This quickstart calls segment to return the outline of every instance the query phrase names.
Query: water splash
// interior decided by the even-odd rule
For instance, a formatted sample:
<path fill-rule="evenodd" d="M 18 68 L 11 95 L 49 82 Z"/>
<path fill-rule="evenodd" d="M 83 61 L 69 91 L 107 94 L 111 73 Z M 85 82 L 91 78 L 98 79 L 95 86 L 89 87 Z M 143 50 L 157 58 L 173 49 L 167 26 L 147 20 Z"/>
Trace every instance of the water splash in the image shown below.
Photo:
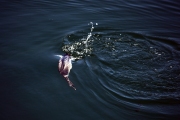
<path fill-rule="evenodd" d="M 89 75 L 90 79 L 94 79 L 94 85 L 98 82 L 102 85 L 97 89 L 99 90 L 101 89 L 107 93 L 106 102 L 114 105 L 123 104 L 129 107 L 138 108 L 138 104 L 141 103 L 145 107 L 149 108 L 149 104 L 154 103 L 157 105 L 162 104 L 162 108 L 164 108 L 164 104 L 169 104 L 173 103 L 174 105 L 179 102 L 180 98 L 180 80 L 180 76 L 179 72 L 180 68 L 179 60 L 180 56 L 179 51 L 175 50 L 176 46 L 172 46 L 171 44 L 164 43 L 164 41 L 169 41 L 169 39 L 150 36 L 132 32 L 122 32 L 121 30 L 108 28 L 99 28 L 95 30 L 99 32 L 93 31 L 94 27 L 92 23 L 89 23 L 91 26 L 90 32 L 79 31 L 73 34 L 66 36 L 64 40 L 66 44 L 63 47 L 63 51 L 69 50 L 76 59 L 80 59 L 84 56 L 92 55 L 96 56 L 85 60 L 88 67 L 89 67 L 87 75 Z M 98 92 L 93 90 L 95 89 L 92 89 L 93 93 Z M 97 95 L 100 99 L 102 97 Z M 69 42 L 67 45 L 67 41 Z"/>
<path fill-rule="evenodd" d="M 88 48 L 87 43 L 88 41 L 92 35 L 93 29 L 94 29 L 93 22 L 91 22 L 87 25 L 91 25 L 91 30 L 87 37 L 86 42 L 85 40 L 86 48 L 86 54 L 87 52 L 87 46 Z M 98 23 L 95 24 L 98 25 Z"/>
<path fill-rule="evenodd" d="M 90 32 L 88 34 L 86 33 L 87 36 L 85 37 L 82 38 L 82 33 L 81 36 L 78 36 L 78 34 L 73 34 L 69 35 L 65 38 L 64 39 L 64 43 L 66 43 L 62 48 L 63 51 L 66 52 L 70 53 L 75 59 L 80 59 L 84 56 L 89 56 L 91 53 L 93 49 L 92 46 L 94 40 L 92 36 L 94 35 L 92 33 L 94 29 L 94 23 L 92 22 L 88 23 L 88 25 L 91 25 Z M 69 42 L 72 40 L 74 41 L 75 39 L 75 42 Z M 95 23 L 96 26 L 97 24 L 98 26 L 98 23 Z"/>
<path fill-rule="evenodd" d="M 92 55 L 92 52 L 96 57 L 93 59 L 87 59 L 88 66 L 91 66 L 91 69 L 94 74 L 98 73 L 99 80 L 102 85 L 110 94 L 112 96 L 118 100 L 122 99 L 121 97 L 122 95 L 125 99 L 132 98 L 131 95 L 136 97 L 136 99 L 143 100 L 145 99 L 150 100 L 157 100 L 164 99 L 166 100 L 171 99 L 176 102 L 176 100 L 180 101 L 180 95 L 178 94 L 180 90 L 180 81 L 179 83 L 180 75 L 178 71 L 180 67 L 179 62 L 180 57 L 179 52 L 174 49 L 176 47 L 164 43 L 164 41 L 168 41 L 168 39 L 149 36 L 136 33 L 128 32 L 122 32 L 117 30 L 111 29 L 106 29 L 98 28 L 97 31 L 99 32 L 93 32 L 94 28 L 93 24 L 89 23 L 91 26 L 91 31 L 87 36 L 87 32 L 80 31 L 70 35 L 64 39 L 72 43 L 63 46 L 63 50 L 69 50 L 72 54 L 75 59 L 80 59 L 85 56 Z M 95 62 L 93 61 L 95 58 Z"/>

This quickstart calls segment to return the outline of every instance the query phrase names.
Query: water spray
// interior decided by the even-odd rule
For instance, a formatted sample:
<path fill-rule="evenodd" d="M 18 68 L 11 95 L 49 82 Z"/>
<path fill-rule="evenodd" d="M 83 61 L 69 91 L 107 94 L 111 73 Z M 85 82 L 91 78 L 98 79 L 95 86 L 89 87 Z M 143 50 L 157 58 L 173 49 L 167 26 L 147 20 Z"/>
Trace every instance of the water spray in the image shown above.
<path fill-rule="evenodd" d="M 91 22 L 87 25 L 91 25 L 91 29 L 90 34 L 89 32 L 85 42 L 86 46 L 86 54 L 87 52 L 87 43 L 89 39 L 92 35 L 93 29 L 94 29 L 93 22 Z M 97 25 L 98 25 L 98 23 L 94 24 Z"/>

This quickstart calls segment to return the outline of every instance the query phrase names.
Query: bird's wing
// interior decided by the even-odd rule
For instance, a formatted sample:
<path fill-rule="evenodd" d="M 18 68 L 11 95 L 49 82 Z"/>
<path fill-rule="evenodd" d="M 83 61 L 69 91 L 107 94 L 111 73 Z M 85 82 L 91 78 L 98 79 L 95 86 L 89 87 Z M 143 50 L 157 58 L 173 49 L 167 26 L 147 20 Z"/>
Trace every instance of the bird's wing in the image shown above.
<path fill-rule="evenodd" d="M 68 76 L 72 67 L 71 60 L 70 62 L 68 61 L 64 61 L 63 66 L 62 74 Z"/>
<path fill-rule="evenodd" d="M 63 70 L 63 66 L 61 58 L 59 61 L 58 68 L 60 72 Z"/>

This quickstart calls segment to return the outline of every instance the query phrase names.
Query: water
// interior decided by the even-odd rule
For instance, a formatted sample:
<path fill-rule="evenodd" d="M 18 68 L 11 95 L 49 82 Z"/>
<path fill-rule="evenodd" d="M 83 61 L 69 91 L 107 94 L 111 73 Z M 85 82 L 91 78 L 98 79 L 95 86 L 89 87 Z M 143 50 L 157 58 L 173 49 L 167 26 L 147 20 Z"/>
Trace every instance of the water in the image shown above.
<path fill-rule="evenodd" d="M 0 1 L 0 18 L 1 16 L 0 25 L 1 28 L 0 33 L 0 64 L 1 68 L 0 77 L 0 94 L 1 98 L 0 103 L 0 116 L 1 120 L 15 119 L 20 120 L 28 119 L 49 120 L 55 120 L 60 119 L 64 120 L 79 119 L 85 120 L 100 119 L 104 120 L 151 119 L 180 119 L 180 113 L 180 50 L 179 34 L 180 28 L 180 10 L 178 1 L 170 1 L 166 0 L 154 1 L 101 1 L 70 1 L 61 2 L 53 0 L 53 1 L 34 0 L 32 1 Z M 73 67 L 70 73 L 69 77 L 76 87 L 76 91 L 70 88 L 67 83 L 59 73 L 57 67 L 59 58 L 54 55 L 64 54 L 64 50 L 70 53 L 77 59 L 73 63 Z M 93 22 L 93 25 L 89 22 Z"/>

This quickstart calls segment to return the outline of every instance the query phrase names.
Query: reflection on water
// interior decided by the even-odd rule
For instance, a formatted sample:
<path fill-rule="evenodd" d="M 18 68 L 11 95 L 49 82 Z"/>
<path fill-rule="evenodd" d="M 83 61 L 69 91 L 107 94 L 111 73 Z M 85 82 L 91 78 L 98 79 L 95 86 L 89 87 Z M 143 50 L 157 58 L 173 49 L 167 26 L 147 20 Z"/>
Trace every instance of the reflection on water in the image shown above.
<path fill-rule="evenodd" d="M 1 20 L 0 24 L 1 28 L 0 33 L 1 37 L 0 42 L 0 53 L 1 57 L 0 64 L 1 68 L 0 79 L 1 84 L 0 120 L 9 120 L 13 119 L 24 120 L 30 119 L 47 120 L 55 120 L 59 119 L 66 120 L 78 119 L 93 120 L 91 119 L 105 120 L 152 119 L 172 119 L 180 116 L 180 77 L 179 73 L 180 49 L 179 43 L 180 19 L 180 2 L 176 0 L 146 0 L 138 2 L 131 0 L 126 0 L 102 1 L 96 1 L 70 0 L 66 1 L 48 0 L 15 1 L 1 0 L 0 14 Z M 73 64 L 73 68 L 69 76 L 72 81 L 76 84 L 77 91 L 72 91 L 57 70 L 58 58 L 54 57 L 54 54 L 62 54 L 63 51 L 69 52 L 77 59 Z M 91 21 L 95 22 L 93 23 L 86 24 Z M 96 21 L 99 23 L 97 27 Z"/>
<path fill-rule="evenodd" d="M 71 53 L 73 57 L 77 59 L 81 59 L 86 56 L 90 56 L 90 59 L 85 59 L 88 64 L 89 70 L 95 75 L 97 75 L 99 81 L 106 92 L 109 98 L 106 102 L 113 104 L 125 103 L 126 105 L 131 107 L 137 110 L 140 106 L 146 110 L 152 107 L 146 107 L 152 104 L 159 104 L 160 107 L 152 111 L 155 112 L 168 112 L 163 110 L 162 111 L 163 104 L 176 104 L 180 99 L 180 81 L 180 73 L 179 75 L 180 67 L 179 60 L 180 56 L 179 51 L 175 49 L 177 44 L 172 45 L 162 41 L 169 41 L 166 39 L 148 36 L 136 33 L 126 32 L 121 32 L 116 30 L 97 27 L 94 32 L 92 31 L 92 36 L 87 39 L 87 33 L 83 31 L 78 31 L 75 33 L 68 35 L 64 38 L 64 46 L 62 47 L 63 51 Z M 91 58 L 95 58 L 96 60 L 92 62 Z M 93 69 L 95 65 L 99 69 Z"/>

